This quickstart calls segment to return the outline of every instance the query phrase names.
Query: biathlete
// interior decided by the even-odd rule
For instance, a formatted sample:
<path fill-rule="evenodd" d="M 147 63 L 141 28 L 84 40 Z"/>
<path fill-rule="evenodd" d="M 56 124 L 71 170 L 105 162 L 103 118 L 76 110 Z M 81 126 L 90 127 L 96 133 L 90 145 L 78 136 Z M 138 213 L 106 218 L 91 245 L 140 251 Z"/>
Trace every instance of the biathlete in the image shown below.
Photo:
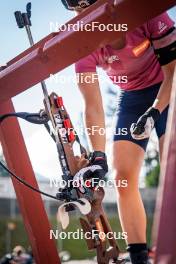
<path fill-rule="evenodd" d="M 76 63 L 76 73 L 80 74 L 85 77 L 84 79 L 92 77 L 93 83 L 83 82 L 78 84 L 85 102 L 85 116 L 86 126 L 90 128 L 95 125 L 105 129 L 105 124 L 104 113 L 101 94 L 98 80 L 94 79 L 97 67 L 101 67 L 113 81 L 118 79 L 119 76 L 127 76 L 127 82 L 120 83 L 121 94 L 119 100 L 116 130 L 127 128 L 128 133 L 120 135 L 117 132 L 114 138 L 113 157 L 116 174 L 116 180 L 127 180 L 128 184 L 127 188 L 118 187 L 118 207 L 120 219 L 123 231 L 128 233 L 127 244 L 127 249 L 133 264 L 145 264 L 149 263 L 146 239 L 146 216 L 138 185 L 139 174 L 144 158 L 146 148 L 151 131 L 155 127 L 159 142 L 160 155 L 162 155 L 164 136 L 166 128 L 167 115 L 174 70 L 176 63 L 176 30 L 173 22 L 167 13 L 163 13 L 137 28 L 131 32 L 126 32 L 124 37 L 117 40 L 110 44 L 98 49 L 94 52 Z M 93 150 L 90 160 L 89 166 L 79 172 L 80 177 L 84 178 L 95 177 L 103 179 L 108 170 L 105 148 L 106 136 L 95 133 L 89 136 Z M 95 0 L 61 0 L 66 8 L 77 12 L 78 14 L 97 1 Z"/>

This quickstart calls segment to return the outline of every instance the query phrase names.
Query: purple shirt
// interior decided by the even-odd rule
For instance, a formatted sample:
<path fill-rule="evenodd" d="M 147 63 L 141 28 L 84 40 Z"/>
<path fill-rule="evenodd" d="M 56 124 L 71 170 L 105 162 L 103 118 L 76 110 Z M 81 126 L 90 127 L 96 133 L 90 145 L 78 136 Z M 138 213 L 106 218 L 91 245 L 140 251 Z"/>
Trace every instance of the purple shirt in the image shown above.
<path fill-rule="evenodd" d="M 154 18 L 143 25 L 135 29 L 134 31 L 126 33 L 126 44 L 124 48 L 117 50 L 113 49 L 110 45 L 98 49 L 94 52 L 86 57 L 78 61 L 75 65 L 76 73 L 91 72 L 96 72 L 96 67 L 100 67 L 105 70 L 110 79 L 116 84 L 119 82 L 119 77 L 125 80 L 123 76 L 127 76 L 127 82 L 121 81 L 118 85 L 121 89 L 126 90 L 137 90 L 146 88 L 152 85 L 163 81 L 163 76 L 162 70 L 154 51 L 154 47 L 158 49 L 168 45 L 172 43 L 176 38 L 176 31 L 173 31 L 173 33 L 166 35 L 166 33 L 170 28 L 174 27 L 174 21 L 171 20 L 167 13 L 164 13 Z"/>

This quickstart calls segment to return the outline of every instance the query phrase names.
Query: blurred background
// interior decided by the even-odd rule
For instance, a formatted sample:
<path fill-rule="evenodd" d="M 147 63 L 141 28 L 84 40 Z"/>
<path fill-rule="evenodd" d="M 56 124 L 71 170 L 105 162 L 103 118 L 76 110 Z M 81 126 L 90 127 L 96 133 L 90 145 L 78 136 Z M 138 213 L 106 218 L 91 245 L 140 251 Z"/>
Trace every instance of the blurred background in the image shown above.
<path fill-rule="evenodd" d="M 50 186 L 50 179 L 61 179 L 61 170 L 58 162 L 57 153 L 55 146 L 50 138 L 43 128 L 20 121 L 20 124 L 29 154 L 39 185 L 40 189 L 53 194 L 57 192 L 57 186 Z M 13 186 L 9 175 L 0 166 L 0 259 L 5 254 L 11 252 L 16 245 L 21 245 L 31 254 L 29 244 L 21 217 Z M 0 56 L 0 65 L 4 65 L 9 60 L 29 47 L 25 31 L 18 29 L 14 16 L 14 11 L 18 10 L 25 11 L 25 6 L 28 1 L 20 0 L 7 0 L 5 1 L 0 1 L 0 8 L 1 12 L 0 21 L 0 33 L 1 37 Z M 159 171 L 160 171 L 157 139 L 154 132 L 147 148 L 145 160 L 141 171 L 140 182 L 140 189 L 143 197 L 148 219 L 148 228 L 147 235 L 149 243 L 151 239 L 151 230 L 156 197 L 156 192 L 159 180 Z M 74 13 L 66 11 L 58 0 L 43 1 L 41 0 L 32 1 L 32 30 L 34 38 L 36 42 L 58 28 L 59 25 L 63 24 L 73 17 Z M 49 92 L 54 91 L 63 97 L 67 109 L 71 117 L 75 127 L 83 127 L 83 116 L 82 112 L 83 104 L 81 96 L 77 88 L 74 70 L 74 66 L 70 66 L 55 76 L 47 80 L 47 84 Z M 118 96 L 119 91 L 115 85 L 111 84 L 109 80 L 101 70 L 99 70 L 100 80 L 106 118 L 107 127 L 112 131 L 115 121 Z M 43 107 L 43 95 L 40 86 L 36 86 L 17 96 L 13 100 L 16 111 L 37 112 Z M 61 252 L 68 252 L 63 254 L 65 260 L 72 259 L 81 259 L 90 258 L 95 255 L 88 253 L 84 241 L 76 240 L 60 240 L 56 242 Z M 104 207 L 108 214 L 112 227 L 114 231 L 119 231 L 120 227 L 117 214 L 116 197 L 116 191 L 111 188 L 105 188 L 106 194 L 104 201 Z M 46 209 L 54 230 L 61 227 L 57 225 L 55 217 L 59 203 L 43 197 Z M 112 138 L 109 133 L 107 140 L 107 149 L 109 164 L 111 167 L 112 155 Z M 77 219 L 77 214 L 73 214 L 71 223 L 67 231 L 75 231 L 80 228 Z M 170 15 L 176 21 L 176 7 L 168 11 Z M 84 132 L 81 136 L 82 143 L 87 146 L 87 140 Z M 0 144 L 0 160 L 5 162 L 3 155 L 2 149 Z M 122 250 L 124 250 L 124 242 L 119 240 L 119 244 Z M 112 168 L 107 176 L 113 180 Z"/>

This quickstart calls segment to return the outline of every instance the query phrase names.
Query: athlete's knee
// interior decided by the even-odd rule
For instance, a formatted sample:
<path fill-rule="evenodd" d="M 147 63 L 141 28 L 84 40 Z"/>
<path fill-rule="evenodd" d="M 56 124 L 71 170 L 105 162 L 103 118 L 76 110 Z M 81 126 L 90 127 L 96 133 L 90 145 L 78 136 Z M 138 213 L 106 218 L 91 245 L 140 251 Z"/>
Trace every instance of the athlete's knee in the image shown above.
<path fill-rule="evenodd" d="M 136 192 L 134 191 L 138 189 L 138 184 L 136 175 L 132 175 L 129 170 L 118 170 L 120 171 L 116 171 L 115 178 L 115 182 L 117 190 L 118 193 L 120 197 L 125 197 L 131 195 L 129 194 Z"/>

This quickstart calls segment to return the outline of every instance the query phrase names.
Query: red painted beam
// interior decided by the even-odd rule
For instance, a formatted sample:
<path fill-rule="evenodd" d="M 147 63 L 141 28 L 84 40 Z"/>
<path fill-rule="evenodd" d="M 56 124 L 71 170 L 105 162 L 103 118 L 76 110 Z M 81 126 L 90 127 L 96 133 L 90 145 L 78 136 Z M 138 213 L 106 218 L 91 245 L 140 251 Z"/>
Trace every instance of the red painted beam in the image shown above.
<path fill-rule="evenodd" d="M 173 84 L 169 114 L 167 126 L 167 132 L 165 142 L 161 168 L 161 179 L 158 193 L 157 206 L 156 210 L 157 214 L 157 220 L 156 218 L 157 227 L 155 230 L 157 233 L 156 249 L 157 248 L 156 254 L 156 258 L 155 263 L 160 264 L 172 264 L 176 263 L 176 67 L 175 72 Z"/>
<path fill-rule="evenodd" d="M 61 70 L 75 62 L 82 57 L 87 55 L 99 47 L 121 36 L 125 32 L 93 31 L 89 32 L 85 31 L 77 31 L 79 32 L 73 31 L 60 32 L 54 36 L 50 35 L 33 48 L 28 50 L 21 55 L 17 56 L 17 58 L 8 63 L 8 67 L 0 73 L 0 102 L 4 101 L 24 91 L 32 86 L 49 77 L 49 76 Z M 91 7 L 79 16 L 67 23 L 77 22 L 81 20 L 83 24 L 91 23 L 94 21 L 98 21 L 106 25 L 110 23 L 117 24 L 128 24 L 128 29 L 131 30 L 143 23 L 175 5 L 175 0 L 153 0 L 151 5 L 145 0 L 122 0 L 116 1 L 117 3 L 113 8 L 112 4 L 112 0 L 107 1 L 103 0 L 100 0 L 96 5 Z"/>
<path fill-rule="evenodd" d="M 50 239 L 50 226 L 48 220 L 40 194 L 36 193 L 15 180 L 16 179 L 12 179 L 22 215 L 24 220 L 24 224 L 31 244 L 35 260 L 37 264 L 46 264 L 51 263 L 56 264 L 60 264 L 56 246 L 54 241 Z M 38 187 L 28 154 L 25 145 L 21 131 L 18 122 L 16 118 L 12 118 L 12 119 L 4 121 L 2 125 L 0 125 L 0 140 L 2 144 L 4 154 L 9 168 L 22 178 L 33 186 Z M 12 103 L 13 102 L 9 101 L 0 105 L 0 115 L 6 113 L 13 112 L 15 111 Z"/>

